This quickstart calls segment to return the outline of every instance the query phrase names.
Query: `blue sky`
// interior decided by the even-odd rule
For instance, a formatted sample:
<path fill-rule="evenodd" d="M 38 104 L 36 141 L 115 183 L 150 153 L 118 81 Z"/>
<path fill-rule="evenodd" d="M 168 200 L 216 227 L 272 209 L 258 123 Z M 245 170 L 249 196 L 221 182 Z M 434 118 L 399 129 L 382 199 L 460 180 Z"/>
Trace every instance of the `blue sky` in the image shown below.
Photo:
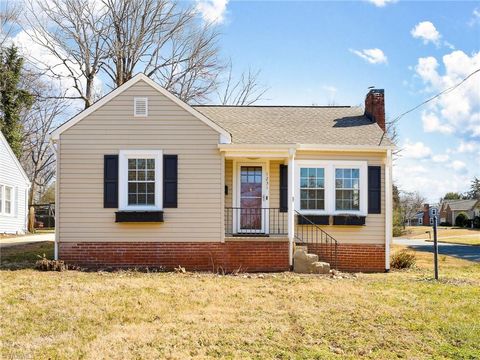
<path fill-rule="evenodd" d="M 324 105 L 334 103 L 338 105 L 362 105 L 368 86 L 385 88 L 387 117 L 391 119 L 447 87 L 459 81 L 468 73 L 480 67 L 480 6 L 478 2 L 436 2 L 384 1 L 328 2 L 316 1 L 302 2 L 272 1 L 256 2 L 215 0 L 202 3 L 210 6 L 205 14 L 219 21 L 223 35 L 221 43 L 225 57 L 231 57 L 235 69 L 239 71 L 251 67 L 262 71 L 261 80 L 270 87 L 263 104 Z M 409 191 L 418 190 L 433 203 L 447 191 L 466 191 L 471 178 L 480 174 L 480 73 L 460 88 L 447 96 L 402 118 L 398 126 L 402 156 L 396 161 L 394 175 L 399 187 Z"/>

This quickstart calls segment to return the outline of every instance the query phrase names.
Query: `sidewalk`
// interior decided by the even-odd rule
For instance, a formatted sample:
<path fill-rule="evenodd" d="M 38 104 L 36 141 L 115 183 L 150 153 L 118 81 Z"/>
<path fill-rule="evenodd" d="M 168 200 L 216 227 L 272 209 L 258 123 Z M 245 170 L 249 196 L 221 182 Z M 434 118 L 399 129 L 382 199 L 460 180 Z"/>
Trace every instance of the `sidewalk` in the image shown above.
<path fill-rule="evenodd" d="M 54 241 L 55 237 L 55 233 L 49 233 L 45 234 L 37 234 L 21 236 L 4 238 L 0 238 L 0 248 L 4 248 L 14 246 L 37 242 Z"/>

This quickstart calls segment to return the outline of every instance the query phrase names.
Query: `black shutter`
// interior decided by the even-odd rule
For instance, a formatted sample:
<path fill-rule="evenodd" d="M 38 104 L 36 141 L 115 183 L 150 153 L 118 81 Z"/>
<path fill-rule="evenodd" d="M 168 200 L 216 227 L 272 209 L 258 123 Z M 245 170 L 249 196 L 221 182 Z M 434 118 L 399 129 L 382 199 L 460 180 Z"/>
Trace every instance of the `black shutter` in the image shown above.
<path fill-rule="evenodd" d="M 280 167 L 280 200 L 280 212 L 287 212 L 288 210 L 288 165 L 285 165 L 281 164 Z"/>
<path fill-rule="evenodd" d="M 118 155 L 104 155 L 104 208 L 118 208 Z"/>
<path fill-rule="evenodd" d="M 163 158 L 163 208 L 177 208 L 177 204 L 178 180 L 178 155 L 164 155 Z"/>
<path fill-rule="evenodd" d="M 381 212 L 381 166 L 369 166 L 368 169 L 368 214 L 380 214 Z"/>

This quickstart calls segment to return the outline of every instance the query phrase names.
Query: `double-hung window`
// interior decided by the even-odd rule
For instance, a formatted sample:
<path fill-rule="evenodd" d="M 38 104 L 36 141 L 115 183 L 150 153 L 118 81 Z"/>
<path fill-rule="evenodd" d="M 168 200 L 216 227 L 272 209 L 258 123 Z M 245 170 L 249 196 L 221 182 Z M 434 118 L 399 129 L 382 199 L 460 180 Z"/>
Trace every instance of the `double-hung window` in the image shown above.
<path fill-rule="evenodd" d="M 300 210 L 325 210 L 325 168 L 314 168 L 302 167 L 300 170 Z"/>
<path fill-rule="evenodd" d="M 297 160 L 295 174 L 295 208 L 303 214 L 312 215 L 340 215 L 349 214 L 353 215 L 366 216 L 368 212 L 368 166 L 367 161 L 323 160 Z"/>
<path fill-rule="evenodd" d="M 356 211 L 360 210 L 360 190 L 359 186 L 360 182 L 360 172 L 358 168 L 335 168 L 335 207 L 337 211 L 348 211 L 352 210 Z"/>
<path fill-rule="evenodd" d="M 119 157 L 119 206 L 120 210 L 162 210 L 162 170 L 163 164 L 162 151 L 158 150 L 121 150 Z"/>
<path fill-rule="evenodd" d="M 5 185 L 0 185 L 0 213 L 6 215 L 12 215 L 13 211 L 13 207 L 14 189 L 13 187 Z"/>

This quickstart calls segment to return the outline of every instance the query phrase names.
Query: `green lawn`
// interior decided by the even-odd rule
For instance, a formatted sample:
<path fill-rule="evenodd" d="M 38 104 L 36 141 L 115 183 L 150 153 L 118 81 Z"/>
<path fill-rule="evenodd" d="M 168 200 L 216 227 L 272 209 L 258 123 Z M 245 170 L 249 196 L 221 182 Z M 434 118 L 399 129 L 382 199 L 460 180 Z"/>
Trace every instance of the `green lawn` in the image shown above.
<path fill-rule="evenodd" d="M 480 352 L 480 265 L 444 256 L 440 260 L 441 282 L 432 281 L 431 254 L 418 253 L 418 268 L 408 271 L 395 271 L 388 274 L 360 274 L 356 277 L 333 279 L 327 276 L 303 275 L 284 273 L 248 276 L 223 276 L 196 273 L 178 274 L 174 273 L 102 272 L 39 272 L 31 269 L 11 270 L 13 259 L 27 266 L 33 260 L 31 247 L 26 262 L 11 249 L 7 255 L 2 249 L 1 292 L 1 358 L 69 359 L 80 358 L 91 359 L 164 358 L 175 359 L 198 358 L 313 359 L 403 358 L 414 359 L 475 359 Z"/>

